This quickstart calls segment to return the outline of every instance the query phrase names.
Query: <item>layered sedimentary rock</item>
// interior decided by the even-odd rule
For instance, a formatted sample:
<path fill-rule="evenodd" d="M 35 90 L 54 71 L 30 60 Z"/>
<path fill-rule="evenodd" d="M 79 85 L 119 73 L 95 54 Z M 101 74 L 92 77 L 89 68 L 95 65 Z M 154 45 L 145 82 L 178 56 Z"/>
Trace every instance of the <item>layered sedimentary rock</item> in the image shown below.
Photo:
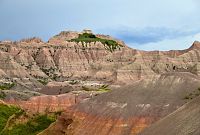
<path fill-rule="evenodd" d="M 12 100 L 8 101 L 8 103 L 17 105 L 24 109 L 25 110 L 29 112 L 36 113 L 56 112 L 66 110 L 66 108 L 70 106 L 75 104 L 75 96 L 71 94 L 64 94 L 66 95 L 56 96 L 52 96 L 44 95 L 46 96 L 33 97 L 31 98 L 27 101 L 18 101 Z"/>
<path fill-rule="evenodd" d="M 35 113 L 46 113 L 57 112 L 61 112 L 68 109 L 70 107 L 80 102 L 81 101 L 90 97 L 90 95 L 85 93 L 78 94 L 68 93 L 67 94 L 57 95 L 46 95 L 33 97 L 26 101 L 18 100 L 11 100 L 7 101 L 7 103 L 12 104 L 19 106 L 24 110 L 28 112 Z"/>
<path fill-rule="evenodd" d="M 143 78 L 147 78 L 159 74 L 169 72 L 190 72 L 194 74 L 199 74 L 200 46 L 200 42 L 194 42 L 193 46 L 188 49 L 179 51 L 170 51 L 166 52 L 158 51 L 153 51 L 149 52 L 132 49 L 126 46 L 122 41 L 115 40 L 122 45 L 120 48 L 112 52 L 106 49 L 104 45 L 100 42 L 81 43 L 72 42 L 68 40 L 78 37 L 79 32 L 62 32 L 50 39 L 48 43 L 44 43 L 39 39 L 35 38 L 13 43 L 1 43 L 0 53 L 1 57 L 0 75 L 3 76 L 13 78 L 15 77 L 20 78 L 31 78 L 35 79 L 40 78 L 68 79 L 93 80 L 98 80 L 106 82 L 121 83 L 129 84 L 135 81 L 137 81 Z M 108 36 L 96 35 L 102 38 L 109 39 L 114 39 Z"/>
<path fill-rule="evenodd" d="M 146 79 L 133 85 L 126 86 L 108 93 L 102 94 L 90 100 L 81 103 L 73 107 L 69 110 L 62 114 L 62 115 L 54 125 L 47 130 L 44 134 L 52 134 L 65 135 L 63 134 L 71 135 L 69 134 L 78 135 L 119 135 L 126 135 L 131 134 L 135 135 L 150 125 L 154 122 L 166 116 L 174 111 L 186 103 L 190 99 L 184 98 L 193 93 L 195 99 L 195 95 L 199 92 L 197 88 L 199 87 L 200 81 L 199 77 L 190 73 L 168 73 L 158 76 L 154 77 L 150 79 Z M 71 121 L 71 123 L 67 122 Z"/>
<path fill-rule="evenodd" d="M 148 128 L 143 131 L 140 135 L 180 135 L 199 135 L 200 133 L 200 97 L 198 97 L 198 98 L 183 106 L 173 113 L 157 122 Z"/>

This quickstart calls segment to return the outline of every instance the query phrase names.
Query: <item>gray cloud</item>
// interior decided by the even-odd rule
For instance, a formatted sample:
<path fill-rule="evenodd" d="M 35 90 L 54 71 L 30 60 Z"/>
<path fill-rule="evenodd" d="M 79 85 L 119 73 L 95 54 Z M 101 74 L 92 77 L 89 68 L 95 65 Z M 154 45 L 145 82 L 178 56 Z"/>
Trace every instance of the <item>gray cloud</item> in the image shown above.
<path fill-rule="evenodd" d="M 200 31 L 199 29 L 191 30 L 178 29 L 169 28 L 157 27 L 149 27 L 141 29 L 124 28 L 126 29 L 111 30 L 109 31 L 113 31 L 110 34 L 125 41 L 127 43 L 135 43 L 140 45 L 150 43 L 154 43 L 159 42 L 165 40 L 174 39 L 187 36 L 193 35 L 199 33 Z"/>

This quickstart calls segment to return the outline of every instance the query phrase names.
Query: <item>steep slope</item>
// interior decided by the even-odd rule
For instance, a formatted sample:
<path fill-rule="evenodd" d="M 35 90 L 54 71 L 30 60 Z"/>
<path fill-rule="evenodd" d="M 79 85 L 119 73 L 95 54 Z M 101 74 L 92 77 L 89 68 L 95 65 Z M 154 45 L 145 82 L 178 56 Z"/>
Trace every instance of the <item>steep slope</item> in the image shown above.
<path fill-rule="evenodd" d="M 162 119 L 151 126 L 143 131 L 141 134 L 142 135 L 182 135 L 199 135 L 200 133 L 200 97 L 197 98 L 187 104 L 183 106 L 173 113 Z"/>
<path fill-rule="evenodd" d="M 61 116 L 54 126 L 50 128 L 46 132 L 46 134 L 55 134 L 61 135 L 65 134 L 86 135 L 108 135 L 106 134 L 120 135 L 135 134 L 139 132 L 154 122 L 162 118 L 171 113 L 177 109 L 189 100 L 184 98 L 189 94 L 194 92 L 198 92 L 197 88 L 199 87 L 200 81 L 199 77 L 190 73 L 170 73 L 168 74 L 163 74 L 158 77 L 154 77 L 148 80 L 144 80 L 134 85 L 126 86 L 120 89 L 114 90 L 110 92 L 97 96 L 97 97 L 79 104 L 72 108 Z M 66 124 L 65 121 L 68 121 L 71 120 L 71 123 Z"/>

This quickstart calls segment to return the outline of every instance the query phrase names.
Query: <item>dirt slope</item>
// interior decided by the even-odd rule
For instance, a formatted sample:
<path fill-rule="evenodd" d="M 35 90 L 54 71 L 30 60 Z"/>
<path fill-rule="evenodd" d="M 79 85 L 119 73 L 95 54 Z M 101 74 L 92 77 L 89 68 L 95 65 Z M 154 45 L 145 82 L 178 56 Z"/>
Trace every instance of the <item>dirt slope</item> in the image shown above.
<path fill-rule="evenodd" d="M 140 135 L 199 135 L 200 133 L 200 97 L 199 97 L 195 99 L 187 104 L 186 104 L 180 108 L 176 111 L 164 118 L 154 124 L 148 128 L 143 131 Z"/>

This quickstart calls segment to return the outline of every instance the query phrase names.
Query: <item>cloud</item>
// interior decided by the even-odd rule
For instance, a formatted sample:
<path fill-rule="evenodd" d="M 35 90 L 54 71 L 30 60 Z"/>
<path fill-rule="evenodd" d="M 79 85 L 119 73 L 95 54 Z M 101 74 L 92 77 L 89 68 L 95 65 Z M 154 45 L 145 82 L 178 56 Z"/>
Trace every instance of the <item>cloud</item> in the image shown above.
<path fill-rule="evenodd" d="M 196 33 L 196 34 L 184 36 L 176 37 L 178 38 L 167 39 L 161 40 L 163 41 L 149 43 L 143 44 L 131 43 L 127 44 L 133 48 L 139 49 L 142 50 L 161 50 L 165 51 L 170 50 L 180 50 L 188 48 L 192 45 L 194 41 L 199 41 L 200 39 L 200 33 Z"/>
<path fill-rule="evenodd" d="M 200 29 L 200 18 L 199 14 L 200 10 L 199 5 L 199 0 L 149 0 L 151 1 L 143 0 L 103 0 L 99 1 L 91 0 L 0 0 L 1 4 L 0 5 L 0 40 L 9 39 L 17 40 L 21 38 L 36 36 L 47 40 L 52 36 L 63 30 L 74 30 L 78 31 L 87 28 L 93 29 L 96 33 L 109 34 L 121 39 L 130 44 L 136 44 L 138 47 L 144 45 L 152 43 L 159 43 L 166 40 L 175 40 L 180 38 L 198 33 Z"/>
<path fill-rule="evenodd" d="M 184 28 L 184 27 L 176 29 L 175 28 L 159 27 L 149 27 L 141 29 L 132 28 L 128 27 L 120 27 L 122 28 L 111 29 L 113 30 L 108 29 L 100 30 L 101 32 L 106 33 L 124 41 L 127 45 L 133 48 L 143 50 L 171 50 L 184 49 L 189 47 L 196 40 L 200 40 L 200 28 L 197 27 L 193 29 L 191 28 Z"/>
<path fill-rule="evenodd" d="M 127 43 L 134 43 L 139 44 L 156 43 L 165 40 L 172 39 L 176 39 L 180 37 L 183 37 L 193 35 L 199 32 L 200 32 L 200 30 L 199 29 L 189 30 L 185 30 L 184 28 L 180 29 L 167 28 L 161 27 L 146 27 L 148 28 L 138 29 L 126 28 L 119 30 L 121 29 L 115 30 L 110 30 L 111 32 L 110 34 L 125 41 Z"/>

